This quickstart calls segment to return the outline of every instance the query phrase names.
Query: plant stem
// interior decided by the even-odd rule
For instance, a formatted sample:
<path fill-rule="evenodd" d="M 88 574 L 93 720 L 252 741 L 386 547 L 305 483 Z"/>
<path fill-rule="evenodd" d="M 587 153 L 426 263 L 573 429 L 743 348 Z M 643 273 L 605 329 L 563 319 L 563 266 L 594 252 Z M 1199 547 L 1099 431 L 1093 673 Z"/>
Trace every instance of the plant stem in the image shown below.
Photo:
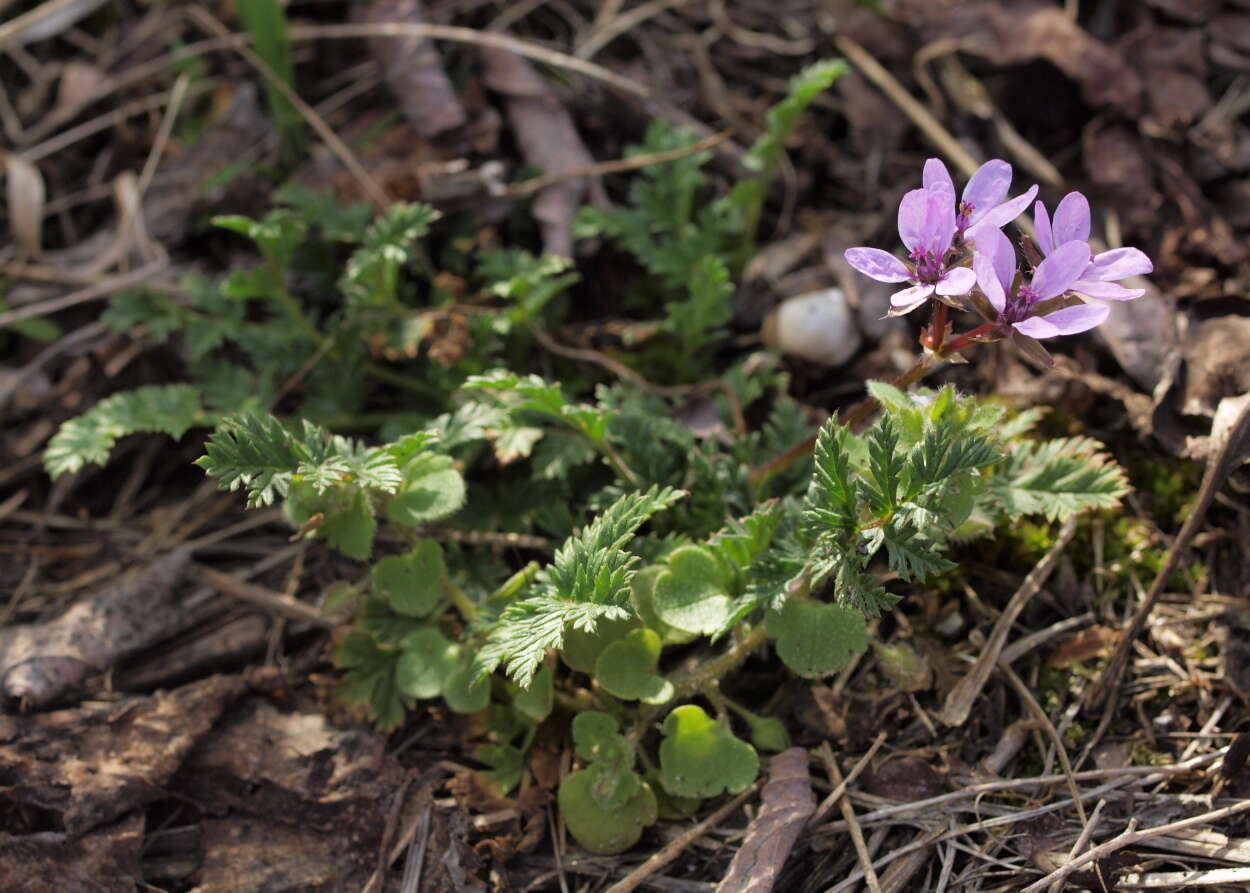
<path fill-rule="evenodd" d="M 444 590 L 464 620 L 471 623 L 477 615 L 477 607 L 462 589 L 452 580 L 447 575 L 443 575 L 440 581 Z"/>
<path fill-rule="evenodd" d="M 717 681 L 743 662 L 759 647 L 766 641 L 766 631 L 765 624 L 760 622 L 749 633 L 724 652 L 687 672 L 678 679 L 674 679 L 675 693 L 671 703 L 681 700 Z"/>
<path fill-rule="evenodd" d="M 638 489 L 639 485 L 637 477 L 611 445 L 607 442 L 606 438 L 591 438 L 592 444 L 597 448 L 620 477 L 633 489 Z"/>
<path fill-rule="evenodd" d="M 323 341 L 323 337 L 317 328 L 303 311 L 298 302 L 290 293 L 282 282 L 282 272 L 274 264 L 270 263 L 269 267 L 273 281 L 274 287 L 269 294 L 279 308 L 300 331 L 303 336 L 312 343 L 320 346 Z"/>
<path fill-rule="evenodd" d="M 536 561 L 531 561 L 524 567 L 512 575 L 493 593 L 486 599 L 491 602 L 502 601 L 509 601 L 530 585 L 540 569 L 540 565 Z"/>

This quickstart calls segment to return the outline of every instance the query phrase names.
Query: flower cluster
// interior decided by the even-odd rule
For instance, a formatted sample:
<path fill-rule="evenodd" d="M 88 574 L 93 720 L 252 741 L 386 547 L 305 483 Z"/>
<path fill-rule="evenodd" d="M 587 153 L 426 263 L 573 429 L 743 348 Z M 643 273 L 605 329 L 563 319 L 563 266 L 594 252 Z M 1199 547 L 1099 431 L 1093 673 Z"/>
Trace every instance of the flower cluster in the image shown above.
<path fill-rule="evenodd" d="M 898 210 L 898 232 L 908 252 L 907 261 L 879 249 L 864 247 L 848 249 L 844 255 L 854 269 L 879 281 L 909 284 L 891 297 L 890 315 L 904 315 L 932 298 L 957 309 L 974 309 L 986 319 L 983 338 L 1010 337 L 1020 342 L 1085 332 L 1105 321 L 1110 309 L 1099 301 L 1125 301 L 1142 296 L 1143 290 L 1126 288 L 1117 281 L 1152 272 L 1150 259 L 1137 248 L 1121 248 L 1094 254 L 1090 247 L 1090 205 L 1083 194 L 1071 191 L 1056 207 L 1052 220 L 1041 200 L 1033 204 L 1037 251 L 1025 251 L 1039 262 L 1022 272 L 1013 243 L 1001 230 L 1026 210 L 1037 194 L 1037 185 L 1008 200 L 1012 171 L 1009 163 L 996 159 L 983 164 L 971 177 L 957 201 L 952 177 L 939 159 L 931 159 L 925 164 L 922 187 L 904 194 Z"/>

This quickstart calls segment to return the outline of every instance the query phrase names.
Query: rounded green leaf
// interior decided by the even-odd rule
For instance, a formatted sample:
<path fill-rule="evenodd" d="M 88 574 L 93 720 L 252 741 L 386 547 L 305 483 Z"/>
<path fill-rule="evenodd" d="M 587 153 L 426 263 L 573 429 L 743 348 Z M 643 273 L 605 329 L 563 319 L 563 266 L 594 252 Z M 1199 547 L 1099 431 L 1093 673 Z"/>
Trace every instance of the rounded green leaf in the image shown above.
<path fill-rule="evenodd" d="M 651 704 L 663 704 L 674 697 L 674 685 L 657 673 L 658 661 L 662 646 L 659 635 L 648 629 L 636 629 L 622 640 L 609 645 L 603 652 L 596 664 L 595 675 L 602 687 L 611 694 L 627 700 L 638 700 Z"/>
<path fill-rule="evenodd" d="M 697 638 L 697 634 L 678 629 L 663 621 L 655 609 L 654 600 L 655 583 L 660 576 L 668 571 L 665 565 L 653 565 L 636 573 L 631 583 L 631 600 L 639 616 L 645 625 L 658 633 L 665 645 L 677 645 L 686 644 Z"/>
<path fill-rule="evenodd" d="M 426 627 L 414 631 L 403 638 L 400 643 L 401 655 L 398 661 L 396 675 L 398 687 L 403 694 L 418 699 L 431 699 L 441 695 L 446 681 L 456 666 L 456 646 L 434 627 Z"/>
<path fill-rule="evenodd" d="M 517 711 L 530 720 L 537 722 L 541 721 L 551 713 L 553 706 L 553 673 L 549 667 L 544 666 L 535 674 L 528 688 L 518 690 L 511 701 Z"/>
<path fill-rule="evenodd" d="M 659 818 L 670 820 L 679 820 L 689 818 L 696 813 L 703 802 L 701 798 L 676 796 L 665 791 L 658 769 L 646 772 L 646 780 L 650 784 L 657 799 Z"/>
<path fill-rule="evenodd" d="M 859 612 L 843 606 L 801 599 L 791 599 L 779 610 L 770 612 L 767 619 L 767 633 L 776 639 L 776 653 L 792 671 L 803 677 L 816 678 L 835 672 L 845 666 L 852 652 L 864 650 L 868 644 L 865 619 Z"/>
<path fill-rule="evenodd" d="M 750 728 L 751 742 L 757 750 L 778 753 L 790 748 L 790 739 L 784 724 L 779 720 L 773 717 L 750 717 L 748 721 Z"/>
<path fill-rule="evenodd" d="M 599 618 L 594 632 L 586 632 L 570 625 L 565 628 L 563 641 L 560 647 L 560 655 L 565 664 L 574 670 L 590 674 L 594 673 L 597 660 L 607 646 L 623 638 L 631 631 L 640 627 L 638 618 L 615 618 L 609 619 Z"/>
<path fill-rule="evenodd" d="M 323 537 L 334 547 L 350 557 L 360 560 L 367 559 L 371 553 L 376 523 L 367 493 L 355 487 L 335 488 L 320 494 L 311 484 L 300 482 L 291 485 L 288 491 L 285 508 L 288 519 L 297 529 L 320 512 L 324 515 L 314 534 Z"/>
<path fill-rule="evenodd" d="M 743 791 L 756 779 L 759 769 L 759 757 L 752 746 L 739 739 L 723 724 L 713 720 L 697 705 L 684 705 L 670 712 L 663 726 L 664 740 L 660 746 L 661 780 L 665 789 L 675 796 L 704 798 Z"/>
<path fill-rule="evenodd" d="M 433 454 L 419 454 L 409 462 L 405 471 L 404 480 L 398 491 L 388 502 L 386 512 L 388 519 L 403 525 L 415 526 L 445 517 L 457 511 L 463 504 L 465 497 L 465 482 L 460 472 L 451 467 L 450 457 Z"/>
<path fill-rule="evenodd" d="M 409 616 L 424 617 L 434 610 L 442 594 L 441 580 L 446 571 L 441 546 L 430 540 L 424 540 L 409 552 L 402 555 L 386 557 L 376 563 L 372 572 L 372 583 L 374 592 L 387 600 L 396 612 Z"/>
<path fill-rule="evenodd" d="M 572 731 L 576 753 L 582 759 L 588 762 L 595 760 L 613 760 L 625 746 L 623 738 L 619 733 L 619 722 L 612 716 L 601 711 L 587 710 L 575 715 L 572 722 Z"/>
<path fill-rule="evenodd" d="M 646 827 L 654 823 L 658 816 L 657 800 L 649 785 L 642 783 L 631 797 L 618 809 L 605 809 L 596 798 L 593 792 L 595 781 L 594 775 L 585 769 L 569 774 L 560 785 L 558 803 L 568 829 L 576 841 L 589 852 L 601 855 L 613 855 L 623 852 L 637 843 Z"/>
<path fill-rule="evenodd" d="M 712 634 L 720 631 L 732 612 L 732 599 L 727 591 L 724 570 L 716 556 L 702 546 L 688 545 L 677 548 L 668 558 L 668 570 L 656 578 L 653 596 L 653 602 L 656 614 L 665 623 L 687 633 L 700 634 Z"/>
<path fill-rule="evenodd" d="M 469 714 L 478 712 L 486 708 L 490 702 L 490 677 L 481 677 L 471 658 L 462 655 L 458 664 L 446 678 L 443 691 L 443 698 L 449 708 L 455 712 Z"/>

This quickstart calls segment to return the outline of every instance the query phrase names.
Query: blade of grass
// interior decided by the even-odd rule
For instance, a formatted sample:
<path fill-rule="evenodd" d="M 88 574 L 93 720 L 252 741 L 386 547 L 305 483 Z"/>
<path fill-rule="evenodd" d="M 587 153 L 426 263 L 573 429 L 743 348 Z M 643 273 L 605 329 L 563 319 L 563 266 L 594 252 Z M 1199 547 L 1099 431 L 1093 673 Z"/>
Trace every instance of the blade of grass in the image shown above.
<path fill-rule="evenodd" d="M 278 0 L 248 0 L 237 5 L 238 15 L 251 40 L 256 52 L 276 75 L 289 87 L 293 89 L 294 68 L 290 41 L 284 12 Z M 304 141 L 303 119 L 293 104 L 273 83 L 266 81 L 267 100 L 280 138 L 280 154 L 285 162 L 297 158 Z"/>

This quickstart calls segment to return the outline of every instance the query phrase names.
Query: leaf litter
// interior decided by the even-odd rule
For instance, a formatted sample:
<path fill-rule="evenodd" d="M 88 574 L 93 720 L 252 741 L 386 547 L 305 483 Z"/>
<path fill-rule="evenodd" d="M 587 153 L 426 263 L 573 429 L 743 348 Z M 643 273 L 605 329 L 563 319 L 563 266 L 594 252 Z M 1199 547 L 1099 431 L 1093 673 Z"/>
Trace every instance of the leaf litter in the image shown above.
<path fill-rule="evenodd" d="M 383 844 L 426 837 L 424 889 L 483 889 L 491 871 L 558 884 L 576 874 L 626 876 L 628 862 L 579 865 L 573 849 L 542 850 L 544 771 L 528 766 L 517 798 L 461 797 L 476 819 L 438 795 L 451 792 L 436 774 L 417 786 L 426 794 L 395 806 L 413 755 L 470 779 L 455 726 L 430 714 L 392 739 L 331 719 L 287 690 L 302 685 L 296 674 L 254 692 L 241 676 L 207 676 L 160 694 L 109 691 L 109 671 L 172 635 L 184 590 L 177 550 L 133 577 L 95 587 L 67 611 L 31 611 L 31 595 L 90 569 L 64 549 L 78 538 L 120 535 L 81 520 L 105 515 L 87 484 L 52 494 L 35 485 L 34 498 L 0 519 L 22 572 L 4 571 L 21 622 L 2 631 L 5 691 L 37 708 L 90 694 L 79 706 L 4 716 L 0 764 L 15 803 L 0 837 L 0 865 L 34 889 L 120 889 L 158 864 L 145 855 L 159 819 L 203 849 L 203 863 L 178 875 L 176 858 L 162 860 L 165 882 L 224 892 L 284 883 L 360 889 L 377 874 Z M 1243 341 L 1246 221 L 1228 202 L 1250 170 L 1244 112 L 1250 42 L 1245 11 L 1216 0 L 1152 0 L 1110 19 L 1096 11 L 1075 18 L 1058 5 L 975 2 L 948 16 L 930 4 L 898 3 L 887 20 L 846 3 L 817 14 L 803 3 L 753 4 L 727 10 L 694 2 L 618 30 L 580 3 L 551 17 L 518 13 L 511 27 L 571 50 L 598 33 L 618 36 L 595 51 L 703 122 L 757 123 L 760 92 L 775 88 L 767 48 L 819 30 L 848 32 L 935 112 L 938 123 L 980 156 L 994 154 L 999 139 L 923 78 L 917 50 L 933 40 L 951 39 L 1020 136 L 1053 156 L 1073 187 L 1093 186 L 1111 198 L 1112 216 L 1094 224 L 1108 244 L 1158 245 L 1164 277 L 1103 332 L 1110 354 L 1083 347 L 1065 370 L 1066 394 L 1095 408 L 1102 425 L 1116 413 L 1074 389 L 1149 406 L 1135 432 L 1159 464 L 1171 453 L 1209 459 L 1246 389 Z M 1010 659 L 1046 697 L 1047 718 L 1070 747 L 1082 799 L 1109 801 L 1089 843 L 1103 874 L 1131 889 L 1172 878 L 1150 859 L 1220 865 L 1202 884 L 1236 884 L 1240 826 L 1223 818 L 1215 768 L 1245 713 L 1237 611 L 1243 610 L 1245 513 L 1235 491 L 1199 533 L 1189 565 L 1208 576 L 1165 588 L 1127 670 L 1133 708 L 1109 730 L 1086 727 L 1074 712 L 1101 651 L 1126 627 L 1117 606 L 1137 595 L 1108 569 L 1124 556 L 1091 555 L 1076 600 L 1092 619 L 1074 631 L 1044 588 L 1023 611 L 1005 650 L 1036 634 L 1042 660 L 1081 671 L 1059 683 L 1019 652 Z M 802 745 L 831 740 L 852 759 L 879 730 L 890 730 L 888 750 L 846 793 L 887 889 L 1020 889 L 1020 877 L 1061 870 L 1082 830 L 1053 750 L 1035 728 L 1023 730 L 1015 756 L 999 755 L 995 777 L 973 768 L 1023 710 L 997 674 L 986 683 L 968 727 L 953 739 L 934 724 L 951 684 L 907 692 L 870 656 L 830 681 L 779 694 L 809 708 Z M 381 82 L 397 93 L 413 123 L 443 134 L 464 125 L 448 83 L 478 118 L 496 92 L 524 160 L 551 174 L 581 170 L 628 138 L 617 118 L 572 97 L 528 63 L 505 53 L 483 63 L 462 49 L 423 44 L 423 65 L 400 69 L 402 40 L 374 42 L 378 72 L 340 76 L 337 89 L 356 79 L 367 101 L 331 103 L 334 86 L 314 85 L 335 128 L 365 134 Z M 111 192 L 117 173 L 140 169 L 158 128 L 132 115 L 104 125 L 108 143 L 86 134 L 36 163 L 47 196 L 19 152 L 9 157 L 8 223 L 17 245 L 2 256 L 10 305 L 65 294 L 47 285 L 48 274 L 79 270 L 89 279 L 143 256 L 144 236 L 120 220 L 137 205 Z M 896 175 L 928 146 L 870 83 L 848 76 L 837 86 L 850 152 L 825 128 L 791 149 L 799 203 L 828 208 L 859 245 L 887 227 Z M 166 147 L 143 205 L 147 238 L 170 251 L 197 238 L 191 189 L 208 205 L 236 211 L 239 180 L 223 161 L 248 154 L 264 122 L 243 84 L 212 101 L 242 110 Z M 26 71 L 5 124 L 35 135 L 59 65 L 59 103 L 46 112 L 62 132 L 109 104 L 91 99 L 153 57 L 90 53 L 90 41 L 47 43 L 82 22 L 55 21 L 23 32 Z M 6 422 L 37 434 L 37 417 L 101 395 L 95 369 L 111 360 L 118 343 L 75 346 L 48 363 L 48 383 L 6 410 Z M 903 615 L 964 660 L 976 656 L 1027 566 L 1008 580 L 988 572 L 964 580 L 965 641 L 920 623 L 942 594 L 918 593 Z M 863 872 L 843 818 L 793 846 L 779 890 L 847 889 Z M 711 884 L 726 877 L 732 853 L 746 853 L 766 814 L 688 841 L 657 885 Z M 572 255 L 569 224 L 588 184 L 577 177 L 549 187 L 534 212 L 548 248 Z M 1173 810 L 1154 824 L 1212 822 L 1205 838 L 1180 829 L 1112 844 L 1128 819 L 1119 804 Z M 266 628 L 270 644 L 296 667 L 316 666 L 318 635 L 290 624 Z M 1148 751 L 1144 762 L 1093 768 L 1083 758 L 1107 738 Z M 189 498 L 163 462 L 134 467 L 159 501 Z M 36 482 L 13 432 L 4 438 L 6 487 Z M 417 152 L 398 129 L 375 144 L 402 168 Z M 512 151 L 487 135 L 474 146 L 473 171 Z M 151 9 L 133 23 L 146 36 L 177 22 Z M 848 374 L 855 378 L 887 336 L 873 333 Z M 320 68 L 329 83 L 354 60 L 332 56 Z M 1039 108 L 1035 77 L 1054 88 L 1052 108 Z M 1041 376 L 1031 398 L 1049 400 L 1057 379 Z M 82 324 L 84 309 L 66 305 L 57 321 Z M 413 3 L 389 5 L 414 22 L 422 11 Z M 493 834 L 481 856 L 462 843 Z M 218 72 L 233 66 L 225 55 L 203 60 Z M 811 782 L 824 794 L 838 783 L 818 776 Z M 1091 870 L 1068 880 L 1101 883 Z M 270 570 L 273 591 L 290 585 Z M 1119 602 L 1096 600 L 1110 585 Z M 510 818 L 490 823 L 491 806 Z"/>

